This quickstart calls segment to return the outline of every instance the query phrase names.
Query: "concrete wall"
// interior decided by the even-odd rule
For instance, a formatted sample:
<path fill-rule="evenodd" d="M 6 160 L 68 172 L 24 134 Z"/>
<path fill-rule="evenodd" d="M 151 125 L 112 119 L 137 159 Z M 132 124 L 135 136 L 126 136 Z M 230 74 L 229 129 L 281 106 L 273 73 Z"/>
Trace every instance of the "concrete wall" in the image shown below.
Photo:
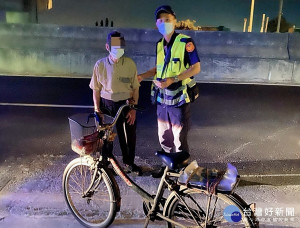
<path fill-rule="evenodd" d="M 300 34 L 272 34 L 225 32 L 206 32 L 182 31 L 186 34 L 192 36 L 196 43 L 201 62 L 202 71 L 196 77 L 198 82 L 256 83 L 273 84 L 300 85 Z M 112 29 L 96 27 L 73 27 L 50 25 L 28 24 L 4 24 L 0 25 L 0 74 L 19 75 L 34 75 L 80 77 L 90 77 L 95 62 L 108 54 L 104 46 L 107 34 Z M 143 72 L 155 65 L 155 43 L 162 36 L 155 30 L 125 29 L 118 29 L 126 37 L 126 54 L 134 59 L 137 64 L 138 72 Z"/>

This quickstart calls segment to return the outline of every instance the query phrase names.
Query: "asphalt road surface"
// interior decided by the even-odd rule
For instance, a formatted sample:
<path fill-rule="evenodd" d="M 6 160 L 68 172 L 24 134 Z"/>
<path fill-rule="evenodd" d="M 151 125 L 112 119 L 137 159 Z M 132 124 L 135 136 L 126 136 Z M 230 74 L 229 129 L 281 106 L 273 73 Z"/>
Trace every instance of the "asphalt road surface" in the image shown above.
<path fill-rule="evenodd" d="M 300 87 L 247 85 L 211 84 L 199 84 L 200 90 L 200 98 L 192 106 L 192 125 L 189 137 L 189 141 L 192 157 L 204 164 L 222 164 L 228 162 L 236 163 L 243 174 L 252 175 L 266 174 L 270 175 L 285 174 L 292 174 L 291 181 L 298 178 L 295 174 L 299 174 L 300 125 Z M 1 136 L 0 140 L 1 146 L 0 163 L 6 158 L 11 156 L 49 153 L 58 154 L 70 152 L 70 137 L 67 117 L 79 112 L 88 113 L 92 111 L 92 93 L 88 86 L 90 79 L 26 77 L 11 77 L 1 76 L 0 81 L 0 128 Z M 154 156 L 155 151 L 159 149 L 155 108 L 150 103 L 150 82 L 143 82 L 140 89 L 140 105 L 146 107 L 145 111 L 138 114 L 137 119 L 138 123 L 137 156 L 159 163 Z M 120 151 L 116 142 L 116 154 L 120 156 Z"/>

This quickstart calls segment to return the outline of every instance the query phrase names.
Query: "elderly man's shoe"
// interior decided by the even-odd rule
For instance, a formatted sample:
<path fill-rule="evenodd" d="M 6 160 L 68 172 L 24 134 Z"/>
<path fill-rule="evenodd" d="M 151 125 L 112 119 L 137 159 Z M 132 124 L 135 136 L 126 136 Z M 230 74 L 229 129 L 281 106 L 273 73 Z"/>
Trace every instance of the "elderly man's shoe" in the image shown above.
<path fill-rule="evenodd" d="M 160 170 L 154 171 L 152 172 L 151 175 L 153 178 L 161 178 L 162 177 L 164 173 L 165 167 L 164 166 L 159 169 Z"/>

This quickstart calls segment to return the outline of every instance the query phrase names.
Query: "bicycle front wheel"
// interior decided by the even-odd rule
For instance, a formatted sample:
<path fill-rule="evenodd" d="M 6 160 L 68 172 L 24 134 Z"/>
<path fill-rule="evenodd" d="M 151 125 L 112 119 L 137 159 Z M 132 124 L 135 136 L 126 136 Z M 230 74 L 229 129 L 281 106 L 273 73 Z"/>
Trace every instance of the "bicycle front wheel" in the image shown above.
<path fill-rule="evenodd" d="M 211 195 L 206 191 L 195 188 L 190 188 L 178 193 L 172 192 L 168 198 L 164 211 L 165 216 L 180 224 L 185 227 L 256 227 L 256 226 L 253 220 L 253 212 L 241 198 L 236 195 L 229 195 L 218 193 L 214 195 Z M 169 222 L 168 224 L 168 228 L 181 227 Z M 210 205 L 207 203 L 210 202 Z"/>
<path fill-rule="evenodd" d="M 115 183 L 108 171 L 104 168 L 98 169 L 95 166 L 93 159 L 86 157 L 74 159 L 65 170 L 63 180 L 63 189 L 66 202 L 72 213 L 81 224 L 87 227 L 108 227 L 113 221 L 115 217 L 117 209 L 117 195 Z M 93 176 L 93 175 L 97 176 L 92 184 Z"/>

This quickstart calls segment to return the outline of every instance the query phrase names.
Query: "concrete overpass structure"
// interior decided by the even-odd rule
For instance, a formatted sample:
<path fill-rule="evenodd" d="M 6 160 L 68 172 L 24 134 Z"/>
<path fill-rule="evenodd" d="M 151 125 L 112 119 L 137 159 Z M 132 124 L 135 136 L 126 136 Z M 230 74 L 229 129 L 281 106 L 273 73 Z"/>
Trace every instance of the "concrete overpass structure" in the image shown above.
<path fill-rule="evenodd" d="M 222 32 L 181 31 L 190 36 L 195 40 L 201 61 L 202 71 L 195 77 L 198 82 L 266 84 L 300 85 L 300 34 L 287 34 Z M 105 43 L 107 34 L 112 30 L 111 28 L 91 27 L 76 27 L 52 25 L 28 24 L 8 24 L 2 23 L 0 27 L 0 74 L 7 75 L 34 75 L 74 77 L 90 77 L 94 64 L 98 58 L 106 57 Z M 156 30 L 126 29 L 117 29 L 124 34 L 127 42 L 126 54 L 134 59 L 137 64 L 138 71 L 142 72 L 155 65 L 155 43 L 161 36 Z"/>

